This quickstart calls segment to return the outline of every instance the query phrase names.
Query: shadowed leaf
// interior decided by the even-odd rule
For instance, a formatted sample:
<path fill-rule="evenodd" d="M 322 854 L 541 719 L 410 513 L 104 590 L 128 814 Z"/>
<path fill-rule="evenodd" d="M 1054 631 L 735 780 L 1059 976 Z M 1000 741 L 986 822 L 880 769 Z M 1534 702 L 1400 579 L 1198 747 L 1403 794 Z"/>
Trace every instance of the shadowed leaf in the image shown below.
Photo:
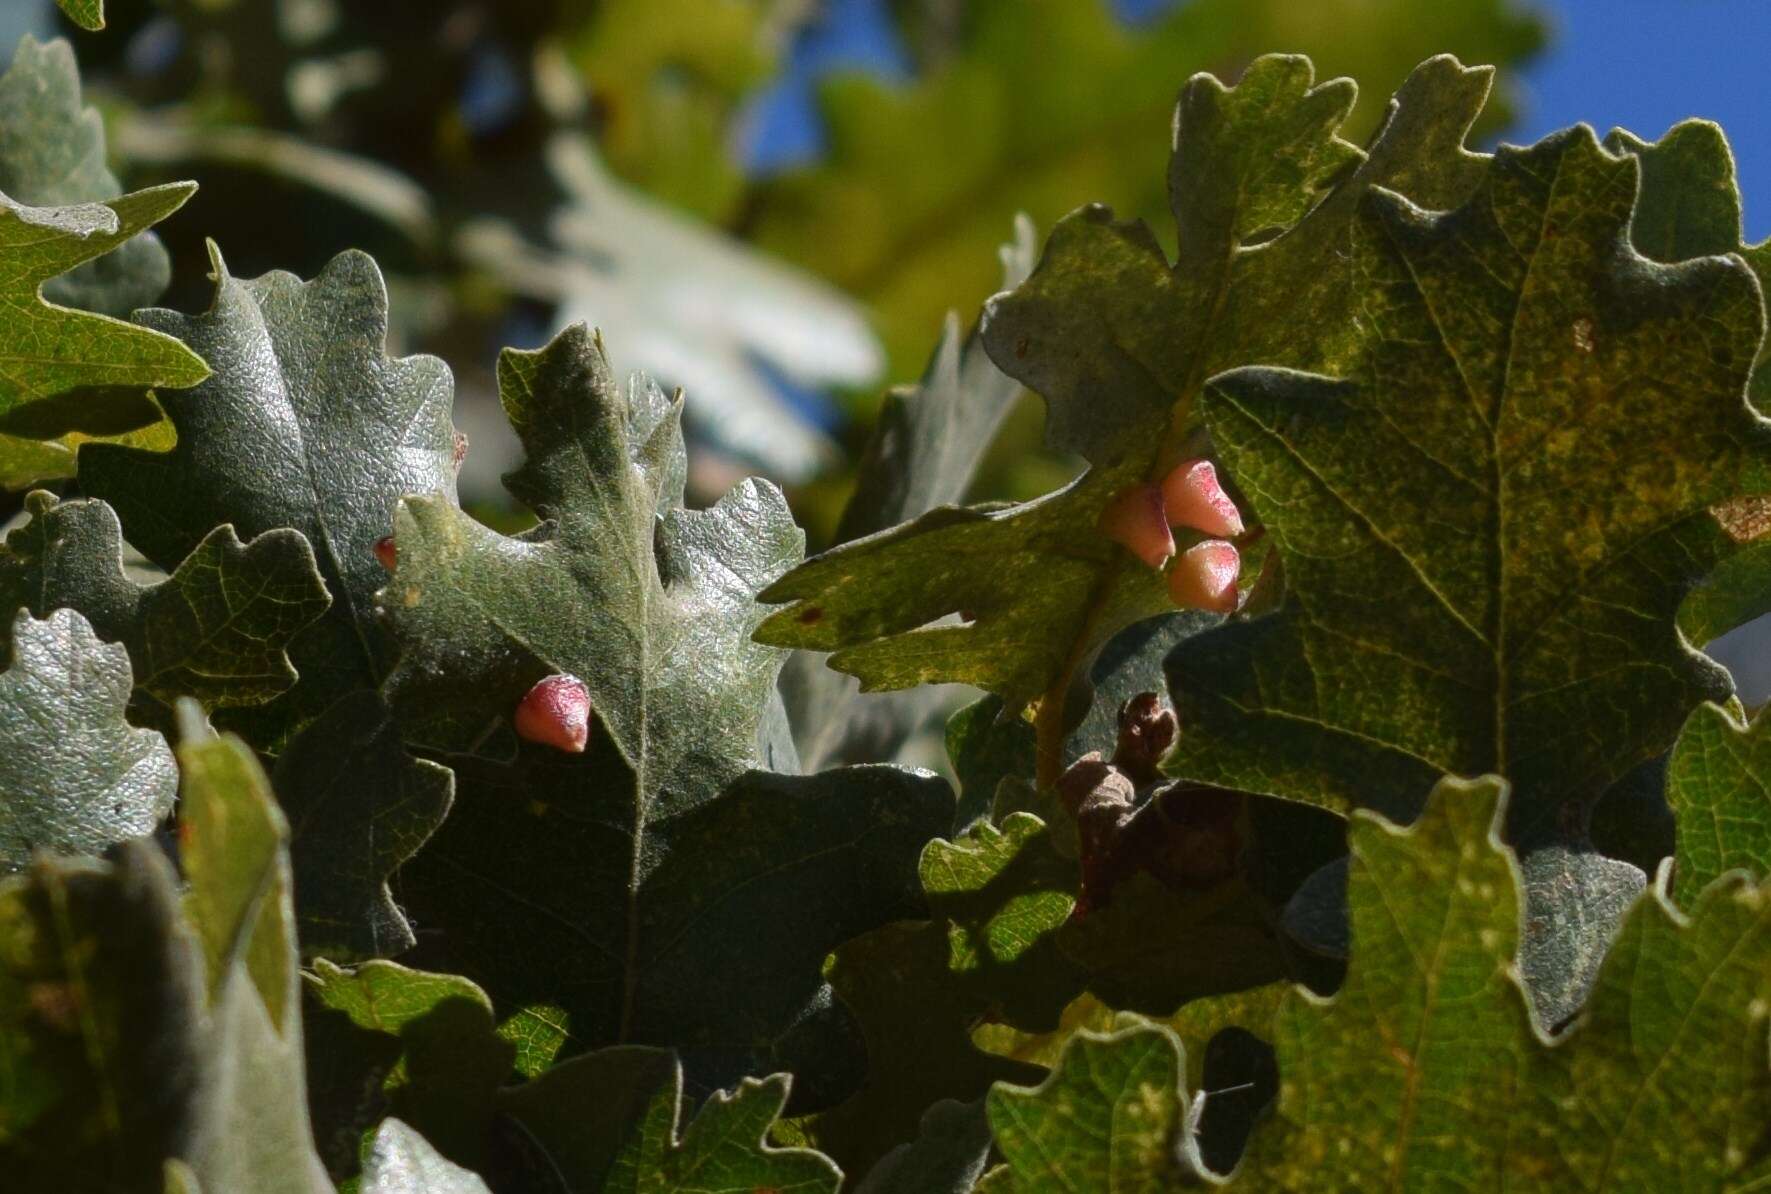
<path fill-rule="evenodd" d="M 137 720 L 170 730 L 175 700 L 194 696 L 208 710 L 264 703 L 287 691 L 297 680 L 284 649 L 293 637 L 325 611 L 331 602 L 306 540 L 294 530 L 271 530 L 243 545 L 230 526 L 218 527 L 202 540 L 165 581 L 144 587 L 124 573 L 122 531 L 111 508 L 96 500 L 60 502 L 47 492 L 36 492 L 25 501 L 32 520 L 9 534 L 0 550 L 0 608 L 15 604 L 41 615 L 58 608 L 78 609 L 104 640 L 123 643 L 134 671 L 131 713 Z"/>
<path fill-rule="evenodd" d="M 560 1008 L 576 1048 L 629 1043 L 677 1046 L 697 1090 L 782 1067 L 800 1071 L 808 1098 L 820 1072 L 842 1085 L 850 1063 L 820 1067 L 817 1055 L 854 1056 L 846 1018 L 822 990 L 817 969 L 828 951 L 861 931 L 919 910 L 914 853 L 951 821 L 952 795 L 938 777 L 886 767 L 856 767 L 805 777 L 756 772 L 759 728 L 781 653 L 751 643 L 755 590 L 797 557 L 801 540 L 776 489 L 748 481 L 703 512 L 681 507 L 685 468 L 678 405 L 644 382 L 618 388 L 591 333 L 578 325 L 538 352 L 506 351 L 499 370 L 505 408 L 528 452 L 507 486 L 545 520 L 535 532 L 513 539 L 483 527 L 442 498 L 409 498 L 397 515 L 398 569 L 379 598 L 403 650 L 388 691 L 442 745 L 513 744 L 506 725 L 523 697 L 543 676 L 574 675 L 588 690 L 593 719 L 586 751 L 576 755 L 521 741 L 510 761 L 452 756 L 459 783 L 455 808 L 436 838 L 403 870 L 402 900 L 438 937 L 450 965 L 483 986 L 502 1009 Z"/>

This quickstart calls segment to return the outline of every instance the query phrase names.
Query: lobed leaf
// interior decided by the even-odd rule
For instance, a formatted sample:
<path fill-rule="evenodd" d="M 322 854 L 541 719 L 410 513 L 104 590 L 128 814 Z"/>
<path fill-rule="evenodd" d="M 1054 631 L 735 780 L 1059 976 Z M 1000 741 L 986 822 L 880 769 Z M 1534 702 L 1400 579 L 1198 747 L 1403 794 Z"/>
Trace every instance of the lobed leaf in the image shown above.
<path fill-rule="evenodd" d="M 117 849 L 115 864 L 46 859 L 0 885 L 0 1048 L 6 1075 L 0 1086 L 0 1153 L 10 1178 L 43 1189 L 264 1191 L 268 1194 L 332 1194 L 313 1149 L 305 1096 L 284 824 L 250 752 L 238 740 L 206 738 L 193 706 L 187 706 L 187 736 L 178 751 L 183 778 L 180 856 L 190 888 L 181 898 L 171 866 L 153 843 L 131 840 Z"/>
<path fill-rule="evenodd" d="M 100 500 L 61 501 L 41 490 L 25 499 L 30 521 L 9 534 L 0 550 L 0 609 L 22 607 L 41 617 L 60 607 L 80 611 L 101 638 L 125 646 L 134 672 L 130 711 L 136 719 L 169 730 L 178 698 L 194 697 L 208 710 L 264 703 L 286 692 L 298 679 L 285 651 L 290 641 L 332 603 L 306 539 L 294 530 L 269 530 L 243 545 L 230 525 L 215 528 L 160 583 L 142 586 L 125 573 L 121 528 L 113 511 Z"/>
<path fill-rule="evenodd" d="M 558 1007 L 576 1048 L 627 1043 L 677 1046 L 699 1088 L 782 1067 L 847 1080 L 852 1063 L 818 1065 L 819 1056 L 853 1057 L 845 1017 L 822 990 L 817 970 L 826 952 L 858 932 L 918 910 L 913 853 L 951 821 L 951 793 L 937 777 L 886 767 L 851 768 L 808 777 L 757 772 L 759 731 L 781 654 L 751 643 L 755 590 L 797 557 L 801 539 L 774 487 L 747 481 L 704 512 L 681 508 L 685 468 L 677 403 L 643 382 L 618 388 L 591 333 L 577 325 L 537 352 L 506 351 L 500 363 L 501 396 L 528 454 L 507 486 L 545 520 L 535 532 L 515 539 L 481 526 L 443 498 L 409 498 L 397 514 L 398 569 L 380 599 L 402 652 L 387 691 L 441 745 L 490 753 L 512 740 L 502 726 L 538 679 L 565 673 L 586 685 L 594 717 L 583 755 L 517 742 L 512 760 L 451 756 L 460 785 L 450 821 L 403 872 L 402 896 L 417 917 L 439 930 L 452 964 L 508 1008 Z"/>
<path fill-rule="evenodd" d="M 856 469 L 855 488 L 844 507 L 835 542 L 846 543 L 966 498 L 983 457 L 1022 390 L 1020 384 L 999 371 L 984 350 L 976 329 L 962 340 L 957 312 L 949 312 L 942 336 L 917 385 L 888 391 Z M 947 701 L 936 691 L 877 696 L 857 703 L 857 681 L 825 666 L 825 658 L 812 652 L 795 652 L 785 664 L 780 685 L 802 760 L 812 769 L 841 762 L 892 761 Z M 1000 246 L 1003 289 L 1017 286 L 1033 268 L 1035 251 L 1032 222 L 1017 216 L 1014 241 Z"/>
<path fill-rule="evenodd" d="M 165 455 L 99 443 L 81 450 L 82 489 L 109 502 L 130 542 L 161 567 L 174 568 L 229 524 L 244 536 L 307 540 L 332 603 L 290 636 L 280 694 L 230 690 L 217 717 L 276 762 L 277 793 L 298 824 L 294 843 L 302 916 L 311 947 L 350 957 L 405 949 L 414 938 L 384 887 L 389 875 L 441 823 L 450 799 L 443 768 L 410 758 L 382 706 L 371 696 L 392 670 L 395 646 L 374 611 L 374 594 L 388 578 L 374 547 L 392 531 L 395 504 L 407 493 L 434 493 L 453 503 L 459 441 L 449 419 L 453 385 L 446 366 L 434 357 L 387 357 L 388 297 L 379 268 L 362 252 L 341 253 L 310 283 L 278 271 L 250 281 L 233 278 L 212 245 L 217 295 L 209 312 L 194 317 L 163 310 L 139 311 L 137 321 L 180 338 L 213 360 L 215 373 L 201 386 L 163 401 L 180 439 Z"/>
<path fill-rule="evenodd" d="M 43 301 L 42 288 L 52 279 L 113 250 L 178 209 L 195 192 L 195 183 L 172 183 L 113 199 L 62 206 L 32 207 L 0 193 L 0 298 L 10 315 L 0 336 L 0 483 L 17 489 L 43 477 L 66 476 L 71 452 L 84 441 L 114 435 L 150 448 L 165 447 L 165 435 L 142 429 L 159 415 L 141 396 L 146 389 L 188 387 L 209 375 L 203 360 L 172 338 L 104 316 L 72 310 Z"/>
<path fill-rule="evenodd" d="M 1350 1187 L 1378 1189 L 1467 1188 L 1483 1184 L 1525 1190 L 1738 1189 L 1763 1178 L 1757 1142 L 1771 1084 L 1763 1050 L 1738 1048 L 1756 1035 L 1771 970 L 1771 902 L 1754 886 L 1734 877 L 1707 888 L 1688 921 L 1658 892 L 1636 904 L 1596 983 L 1586 1014 L 1553 1045 L 1540 1034 L 1513 976 L 1521 906 L 1517 873 L 1498 836 L 1505 824 L 1505 784 L 1492 779 L 1441 782 L 1415 827 L 1401 831 L 1364 812 L 1353 820 L 1350 889 L 1354 946 L 1346 983 L 1331 1000 L 1292 991 L 1271 1020 L 1281 1084 L 1271 1120 L 1258 1126 L 1230 1184 L 1263 1189 L 1317 1189 L 1325 1171 Z M 1128 1137 L 1115 1188 L 1137 1189 L 1201 1174 L 1193 1123 L 1210 1102 L 1179 1086 L 1184 1065 L 1178 1038 L 1161 1026 L 1132 1026 L 1109 1038 L 1079 1033 L 1043 1088 L 993 1092 L 990 1119 L 1010 1169 L 1002 1188 L 1036 1190 L 1063 1173 L 1104 1173 L 1112 1135 L 1080 1130 L 1118 1106 L 1178 1145 L 1158 1151 Z"/>
<path fill-rule="evenodd" d="M 1370 342 L 1344 362 L 1337 379 L 1266 367 L 1227 373 L 1211 384 L 1204 410 L 1215 444 L 1272 536 L 1288 585 L 1279 613 L 1189 640 L 1167 662 L 1186 736 L 1171 767 L 1192 777 L 1344 809 L 1363 805 L 1402 815 L 1437 774 L 1503 773 L 1514 785 L 1519 834 L 1548 832 L 1564 800 L 1594 797 L 1630 767 L 1664 750 L 1690 707 L 1726 694 L 1727 676 L 1682 640 L 1673 622 L 1681 599 L 1733 546 L 1706 508 L 1764 485 L 1771 429 L 1743 400 L 1764 320 L 1757 282 L 1738 260 L 1707 258 L 1660 266 L 1628 245 L 1638 170 L 1579 128 L 1495 156 L 1468 204 L 1436 215 L 1387 193 L 1364 202 L 1350 256 Z"/>
<path fill-rule="evenodd" d="M 942 680 L 973 684 L 1001 695 L 1011 714 L 1036 701 L 1056 719 L 1071 679 L 1118 630 L 1173 607 L 1163 575 L 1141 564 L 1097 529 L 1104 510 L 1129 484 L 1158 481 L 1183 458 L 1201 455 L 1195 405 L 1204 380 L 1223 370 L 1260 361 L 1315 368 L 1348 356 L 1360 336 L 1347 253 L 1360 197 L 1376 186 L 1397 187 L 1425 203 L 1448 205 L 1464 196 L 1480 174 L 1481 159 L 1460 145 L 1487 93 L 1490 75 L 1441 56 L 1420 66 L 1398 94 L 1383 130 L 1364 153 L 1335 135 L 1356 93 L 1345 79 L 1315 86 L 1307 58 L 1269 55 L 1252 63 L 1235 89 L 1202 74 L 1189 83 L 1178 110 L 1171 188 L 1182 253 L 1172 264 L 1145 225 L 1116 223 L 1104 208 L 1087 208 L 1058 223 L 1031 278 L 987 307 L 983 340 L 997 365 L 1045 397 L 1050 443 L 1085 456 L 1092 467 L 1063 490 L 1008 509 L 938 509 L 913 522 L 818 556 L 763 592 L 763 600 L 790 603 L 761 626 L 761 641 L 833 652 L 831 665 L 860 677 L 864 691 Z M 1056 736 L 1048 730 L 1040 782 L 1056 779 Z M 963 625 L 939 624 L 963 610 Z"/>
<path fill-rule="evenodd" d="M 932 30 L 913 79 L 883 79 L 850 72 L 825 80 L 820 98 L 828 145 L 816 164 L 786 171 L 759 186 L 755 235 L 766 248 L 811 267 L 868 302 L 891 357 L 893 376 L 907 376 L 920 362 L 938 311 L 953 303 L 968 310 L 998 289 L 986 253 L 1013 214 L 1026 211 L 1044 228 L 1089 200 L 1106 200 L 1128 215 L 1156 222 L 1168 201 L 1162 177 L 1148 171 L 1151 151 L 1169 131 L 1177 79 L 1227 63 L 1246 63 L 1275 46 L 1304 51 L 1328 68 L 1388 89 L 1428 54 L 1450 50 L 1468 61 L 1511 62 L 1533 50 L 1543 33 L 1536 17 L 1490 0 L 1451 0 L 1426 8 L 1397 0 L 1358 4 L 1329 0 L 1303 7 L 1278 0 L 1194 0 L 1129 26 L 1106 0 L 1027 5 L 1011 0 L 973 0 L 962 19 L 911 12 L 900 18 Z M 1382 116 L 1384 90 L 1358 104 L 1352 119 L 1362 137 Z M 1497 103 L 1485 122 L 1492 129 L 1505 124 L 1507 106 Z"/>
<path fill-rule="evenodd" d="M 113 507 L 130 542 L 161 567 L 171 570 L 220 524 L 231 523 L 244 537 L 292 527 L 309 541 L 333 601 L 325 616 L 296 638 L 289 654 L 303 682 L 267 712 L 236 720 L 256 747 L 273 748 L 347 692 L 377 686 L 392 667 L 393 646 L 373 615 L 373 595 L 387 580 L 373 547 L 392 530 L 394 506 L 407 493 L 455 494 L 456 438 L 449 418 L 453 384 L 446 366 L 434 357 L 387 358 L 385 351 L 389 300 L 374 260 L 354 250 L 335 257 L 311 283 L 278 271 L 250 281 L 233 278 L 212 245 L 216 297 L 210 310 L 194 317 L 157 309 L 138 313 L 136 321 L 182 340 L 211 361 L 215 373 L 200 386 L 162 400 L 180 438 L 172 453 L 158 454 L 100 444 L 81 450 L 80 478 L 83 489 Z"/>
<path fill-rule="evenodd" d="M 11 666 L 0 675 L 0 874 L 22 870 L 37 851 L 66 855 L 98 854 L 115 843 L 150 834 L 171 811 L 178 781 L 172 752 L 158 733 L 129 725 L 123 718 L 131 687 L 130 659 L 122 646 L 102 643 L 84 616 L 64 608 L 39 621 L 20 609 L 11 626 Z"/>
<path fill-rule="evenodd" d="M 1664 795 L 1677 820 L 1674 878 L 1680 891 L 1690 896 L 1702 892 L 1724 873 L 1743 870 L 1758 880 L 1771 872 L 1771 795 L 1766 785 L 1771 778 L 1771 751 L 1764 717 L 1747 718 L 1735 701 L 1726 705 L 1704 704 L 1694 710 L 1684 726 L 1667 766 Z"/>

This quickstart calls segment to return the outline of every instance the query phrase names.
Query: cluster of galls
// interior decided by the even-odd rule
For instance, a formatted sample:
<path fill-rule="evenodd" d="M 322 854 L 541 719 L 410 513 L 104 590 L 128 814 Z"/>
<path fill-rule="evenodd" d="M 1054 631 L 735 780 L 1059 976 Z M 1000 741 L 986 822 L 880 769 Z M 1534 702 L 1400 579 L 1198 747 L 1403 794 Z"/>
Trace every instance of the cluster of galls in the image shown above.
<path fill-rule="evenodd" d="M 1245 530 L 1239 511 L 1220 485 L 1212 462 L 1203 458 L 1186 460 L 1171 469 L 1160 484 L 1146 482 L 1127 487 L 1116 494 L 1101 515 L 1100 530 L 1153 568 L 1162 570 L 1177 553 L 1172 527 L 1187 527 L 1208 537 L 1183 550 L 1166 573 L 1170 595 L 1177 606 L 1230 614 L 1236 609 L 1240 556 L 1232 540 Z"/>
<path fill-rule="evenodd" d="M 1072 916 L 1079 918 L 1107 905 L 1117 884 L 1139 871 L 1146 871 L 1171 888 L 1206 888 L 1229 879 L 1237 869 L 1242 843 L 1242 798 L 1239 793 L 1191 783 L 1174 783 L 1163 786 L 1158 764 L 1177 736 L 1177 717 L 1154 693 L 1143 693 L 1126 702 L 1120 711 L 1118 739 L 1111 761 L 1094 751 L 1073 763 L 1057 783 L 1058 800 L 1076 820 L 1082 884 Z"/>

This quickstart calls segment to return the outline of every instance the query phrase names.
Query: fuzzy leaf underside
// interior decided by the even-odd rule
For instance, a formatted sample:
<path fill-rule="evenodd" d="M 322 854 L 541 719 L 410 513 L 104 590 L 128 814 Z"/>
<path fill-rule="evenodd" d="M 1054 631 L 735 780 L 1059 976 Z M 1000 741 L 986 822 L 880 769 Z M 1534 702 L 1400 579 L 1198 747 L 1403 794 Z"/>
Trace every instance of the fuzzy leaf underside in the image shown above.
<path fill-rule="evenodd" d="M 57 610 L 40 621 L 21 609 L 11 623 L 11 666 L 0 674 L 0 874 L 21 870 L 38 850 L 63 855 L 97 855 L 112 844 L 151 833 L 171 810 L 178 780 L 172 752 L 158 732 L 131 726 L 123 718 L 131 687 L 129 657 L 122 646 L 102 643 L 87 620 L 73 610 Z"/>
<path fill-rule="evenodd" d="M 376 1132 L 366 1164 L 361 1190 L 363 1194 L 491 1194 L 478 1176 L 447 1161 L 419 1134 L 396 1119 L 388 1119 Z"/>
<path fill-rule="evenodd" d="M 1726 675 L 1682 641 L 1673 623 L 1681 599 L 1733 546 L 1706 507 L 1765 485 L 1771 430 L 1743 398 L 1765 318 L 1756 280 L 1738 261 L 1712 257 L 1660 266 L 1627 244 L 1638 170 L 1578 127 L 1527 148 L 1500 150 L 1468 205 L 1436 215 L 1386 193 L 1364 203 L 1351 256 L 1370 342 L 1341 368 L 1339 380 L 1276 369 L 1244 369 L 1215 380 L 1204 407 L 1214 443 L 1276 543 L 1288 590 L 1280 612 L 1194 638 L 1169 658 L 1168 676 L 1186 732 L 1171 769 L 1193 778 L 1343 808 L 1364 805 L 1402 816 L 1438 774 L 1504 773 L 1514 785 L 1519 832 L 1542 830 L 1564 799 L 1594 796 L 1631 766 L 1665 749 L 1691 706 L 1726 694 Z"/>
<path fill-rule="evenodd" d="M 759 616 L 752 594 L 798 556 L 801 539 L 774 487 L 747 481 L 706 511 L 684 510 L 680 406 L 643 381 L 618 387 L 593 336 L 580 324 L 537 352 L 506 352 L 499 371 L 505 408 L 528 453 L 506 485 L 544 520 L 534 533 L 515 539 L 491 532 L 442 499 L 408 499 L 397 514 L 398 569 L 379 599 L 403 651 L 388 688 L 396 706 L 431 716 L 442 740 L 466 745 L 507 721 L 525 691 L 547 674 L 571 674 L 586 684 L 595 716 L 587 752 L 573 756 L 523 742 L 508 760 L 456 757 L 457 803 L 440 833 L 403 871 L 402 899 L 418 918 L 440 931 L 452 962 L 509 1010 L 549 1004 L 564 1010 L 576 1048 L 628 1043 L 678 1046 L 698 1088 L 786 1066 L 797 1048 L 842 1050 L 843 1017 L 820 991 L 818 966 L 829 949 L 878 923 L 917 912 L 914 852 L 951 822 L 952 795 L 937 777 L 888 767 L 857 767 L 804 777 L 755 772 L 759 724 L 781 656 L 748 640 Z M 710 967 L 731 986 L 701 982 Z"/>
<path fill-rule="evenodd" d="M 1256 59 L 1233 89 L 1203 75 L 1189 83 L 1178 108 L 1170 191 L 1181 251 L 1172 264 L 1145 225 L 1117 223 L 1105 208 L 1085 208 L 1058 223 L 1031 278 L 987 307 L 982 340 L 999 367 L 1045 397 L 1049 442 L 1085 456 L 1092 467 L 1063 490 L 1008 509 L 938 509 L 914 522 L 817 556 L 763 592 L 766 602 L 792 602 L 762 626 L 761 641 L 832 652 L 831 666 L 860 677 L 864 691 L 942 680 L 974 684 L 1001 695 L 1012 712 L 1066 681 L 1120 628 L 1171 607 L 1164 580 L 1097 531 L 1102 511 L 1126 485 L 1153 479 L 1201 446 L 1192 435 L 1199 387 L 1214 373 L 1255 362 L 1318 368 L 1344 359 L 1358 342 L 1358 323 L 1346 316 L 1355 293 L 1345 253 L 1361 196 L 1378 186 L 1395 187 L 1429 205 L 1460 200 L 1479 174 L 1482 159 L 1461 147 L 1488 91 L 1490 74 L 1442 57 L 1423 64 L 1398 93 L 1385 127 L 1365 153 L 1335 135 L 1357 91 L 1347 79 L 1316 85 L 1308 59 L 1276 55 Z M 930 625 L 956 612 L 968 619 L 963 625 Z"/>
<path fill-rule="evenodd" d="M 207 964 L 207 1013 L 186 1029 L 199 1035 L 199 1082 L 191 1097 L 191 1139 L 184 1156 L 204 1189 L 215 1191 L 249 1189 L 274 1194 L 331 1194 L 332 1187 L 315 1152 L 307 1102 L 296 934 L 288 853 L 289 827 L 251 750 L 236 737 L 217 737 L 205 729 L 190 702 L 181 707 L 180 859 L 188 884 L 184 905 Z"/>
<path fill-rule="evenodd" d="M 1273 1035 L 1281 1084 L 1272 1118 L 1258 1125 L 1231 1183 L 1257 1189 L 1316 1190 L 1325 1171 L 1351 1189 L 1496 1188 L 1531 1190 L 1739 1189 L 1765 1177 L 1757 1145 L 1771 1086 L 1762 1044 L 1764 997 L 1771 978 L 1771 899 L 1735 877 L 1708 888 L 1687 921 L 1658 892 L 1635 905 L 1598 979 L 1584 1017 L 1555 1044 L 1544 1040 L 1512 975 L 1520 909 L 1516 872 L 1498 837 L 1504 818 L 1504 785 L 1492 779 L 1441 783 L 1416 826 L 1403 832 L 1366 813 L 1353 818 L 1353 959 L 1345 985 L 1331 1000 L 1294 991 L 1256 1032 Z M 1164 1189 L 1200 1166 L 1191 1142 L 1198 1097 L 1180 1086 L 1190 1061 L 1168 1028 L 1136 1025 L 1108 1038 L 1079 1033 L 1046 1085 L 1031 1091 L 999 1087 L 991 1097 L 990 1118 L 1010 1168 L 1003 1189 L 1034 1191 L 1112 1171 L 1125 1190 Z M 1117 1107 L 1142 1133 L 1088 1131 Z"/>

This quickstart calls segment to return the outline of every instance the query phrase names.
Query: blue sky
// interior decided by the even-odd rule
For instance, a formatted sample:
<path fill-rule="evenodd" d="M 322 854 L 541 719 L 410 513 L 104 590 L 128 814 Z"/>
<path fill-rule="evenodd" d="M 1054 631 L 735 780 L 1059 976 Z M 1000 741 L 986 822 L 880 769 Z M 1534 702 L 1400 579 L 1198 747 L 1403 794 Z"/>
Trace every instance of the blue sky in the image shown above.
<path fill-rule="evenodd" d="M 1738 159 L 1743 192 L 1760 200 L 1746 206 L 1748 236 L 1756 242 L 1771 231 L 1771 0 L 1535 0 L 1530 6 L 1546 13 L 1555 29 L 1549 49 L 1525 71 L 1526 93 L 1521 122 L 1506 139 L 1524 143 L 1583 119 L 1603 133 L 1617 124 L 1652 140 L 1683 117 L 1697 115 L 1716 120 L 1729 132 Z M 821 141 L 811 108 L 812 80 L 822 71 L 857 67 L 895 74 L 905 70 L 882 0 L 827 0 L 831 17 L 799 41 L 785 76 L 759 101 L 742 148 L 752 166 L 765 172 L 815 156 Z M 1131 17 L 1161 7 L 1168 0 L 1114 0 L 1121 12 Z"/>
<path fill-rule="evenodd" d="M 1700 116 L 1718 121 L 1728 133 L 1737 158 L 1749 240 L 1758 241 L 1771 234 L 1771 0 L 1558 0 L 1545 6 L 1554 25 L 1550 49 L 1525 72 L 1526 94 L 1522 122 L 1505 139 L 1523 143 L 1582 119 L 1604 131 L 1619 125 L 1652 140 L 1685 116 Z"/>

